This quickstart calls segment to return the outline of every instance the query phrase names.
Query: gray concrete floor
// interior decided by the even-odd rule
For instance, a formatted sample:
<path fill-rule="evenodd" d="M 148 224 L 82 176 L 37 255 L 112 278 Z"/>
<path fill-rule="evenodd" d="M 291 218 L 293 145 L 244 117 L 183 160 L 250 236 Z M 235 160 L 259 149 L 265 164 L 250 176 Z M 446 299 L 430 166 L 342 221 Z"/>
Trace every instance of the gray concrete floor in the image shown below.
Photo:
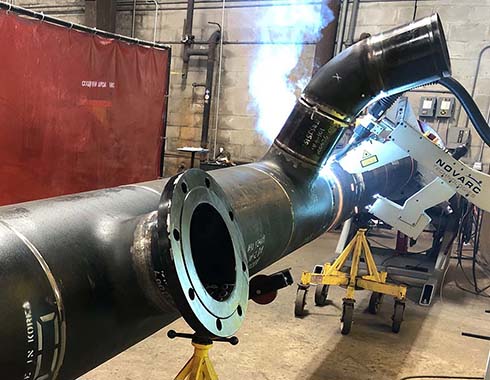
<path fill-rule="evenodd" d="M 227 344 L 215 344 L 210 354 L 220 379 L 233 380 L 255 379 L 276 380 L 288 379 L 337 380 L 400 379 L 405 376 L 418 375 L 452 375 L 483 376 L 490 343 L 460 336 L 463 331 L 490 335 L 490 314 L 485 314 L 484 309 L 490 309 L 490 300 L 463 292 L 455 287 L 454 279 L 463 284 L 459 269 L 451 268 L 448 273 L 442 299 L 438 295 L 432 307 L 424 308 L 411 301 L 407 303 L 404 322 L 400 334 L 391 334 L 392 301 L 386 298 L 379 315 L 373 316 L 366 312 L 369 298 L 369 292 L 358 292 L 353 326 L 349 336 L 341 336 L 339 329 L 343 289 L 331 289 L 330 294 L 334 304 L 315 308 L 311 293 L 309 300 L 309 314 L 301 320 L 292 316 L 296 285 L 282 290 L 275 302 L 267 306 L 261 306 L 251 303 L 248 309 L 246 322 L 237 335 L 240 339 L 240 345 L 233 347 Z M 81 380 L 154 380 L 173 379 L 192 353 L 189 341 L 179 340 L 170 341 L 166 336 L 167 330 L 189 331 L 181 319 L 84 376 Z M 330 232 L 267 269 L 268 274 L 291 266 L 297 282 L 303 269 L 310 270 L 315 265 L 333 258 L 338 235 Z"/>

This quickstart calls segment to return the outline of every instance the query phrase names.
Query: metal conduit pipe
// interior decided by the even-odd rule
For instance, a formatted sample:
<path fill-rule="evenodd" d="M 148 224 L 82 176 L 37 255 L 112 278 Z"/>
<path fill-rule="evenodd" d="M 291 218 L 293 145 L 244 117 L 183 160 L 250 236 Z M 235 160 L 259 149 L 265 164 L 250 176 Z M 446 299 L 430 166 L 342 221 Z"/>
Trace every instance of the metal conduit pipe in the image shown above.
<path fill-rule="evenodd" d="M 157 42 L 156 41 L 157 31 L 158 20 L 159 10 L 159 5 L 157 1 L 155 0 L 147 0 L 147 2 L 153 2 L 155 6 L 154 23 L 153 39 L 153 43 Z"/>
<path fill-rule="evenodd" d="M 206 76 L 204 100 L 203 117 L 201 135 L 201 147 L 207 149 L 209 141 L 209 128 L 211 113 L 211 104 L 213 97 L 214 72 L 215 70 L 216 54 L 222 35 L 221 29 L 213 32 L 208 41 L 207 65 L 206 72 Z"/>
<path fill-rule="evenodd" d="M 313 239 L 371 201 L 374 193 L 387 195 L 410 179 L 414 172 L 414 163 L 407 158 L 360 175 L 348 174 L 336 163 L 324 164 L 344 125 L 382 92 L 389 94 L 432 81 L 449 73 L 446 47 L 438 17 L 434 16 L 361 42 L 348 49 L 325 65 L 313 78 L 267 155 L 259 163 L 209 172 L 193 169 L 173 178 L 9 206 L 0 209 L 0 341 L 9 343 L 0 347 L 0 364 L 3 374 L 10 380 L 25 379 L 73 380 L 183 315 L 187 322 L 201 335 L 229 336 L 241 326 L 247 307 L 249 277 Z"/>
<path fill-rule="evenodd" d="M 182 51 L 183 66 L 182 71 L 182 78 L 185 79 L 187 78 L 190 56 L 193 55 L 207 55 L 207 49 L 202 49 L 202 51 L 193 48 L 195 37 L 193 34 L 193 21 L 195 6 L 194 7 L 195 1 L 193 0 L 187 0 L 186 17 L 184 27 L 184 34 L 181 43 L 185 44 Z"/>
<path fill-rule="evenodd" d="M 0 1 L 0 9 L 9 12 L 11 11 L 24 16 L 31 17 L 36 19 L 72 29 L 90 33 L 104 37 L 126 42 L 133 43 L 144 46 L 166 49 L 168 48 L 168 46 L 157 43 L 150 42 L 133 38 L 88 27 L 79 24 L 73 23 L 56 18 L 43 13 L 33 11 L 26 8 L 13 5 Z"/>
<path fill-rule="evenodd" d="M 345 41 L 344 36 L 345 38 L 345 33 L 347 22 L 347 17 L 349 5 L 349 1 L 347 0 L 343 0 L 342 3 L 341 8 L 341 12 L 339 17 L 340 19 L 336 42 L 335 56 L 336 55 L 338 54 L 343 50 Z"/>
<path fill-rule="evenodd" d="M 207 57 L 206 81 L 204 85 L 205 89 L 204 98 L 204 105 L 200 147 L 207 149 L 209 141 L 209 126 L 211 114 L 211 110 L 213 90 L 213 81 L 215 68 L 216 52 L 219 43 L 222 39 L 221 25 L 214 22 L 207 22 L 210 24 L 216 25 L 219 29 L 212 33 L 206 44 L 207 48 L 197 47 L 193 47 L 196 45 L 202 45 L 202 43 L 197 43 L 193 34 L 194 0 L 188 0 L 187 14 L 184 27 L 184 35 L 181 43 L 184 44 L 182 52 L 183 65 L 182 69 L 183 87 L 185 85 L 188 73 L 189 64 L 191 56 L 203 56 Z M 200 85 L 196 83 L 195 85 Z M 220 63 L 221 66 L 221 58 Z"/>
<path fill-rule="evenodd" d="M 221 94 L 222 90 L 221 86 L 222 78 L 223 54 L 224 36 L 226 27 L 225 18 L 225 14 L 226 0 L 222 0 L 221 19 L 221 36 L 219 46 L 218 70 L 216 90 L 216 98 L 215 107 L 214 122 L 215 126 L 214 131 L 213 154 L 213 159 L 216 160 L 217 156 L 217 144 L 218 132 L 220 121 Z"/>
<path fill-rule="evenodd" d="M 358 15 L 360 3 L 360 0 L 353 0 L 352 7 L 347 36 L 347 39 L 345 43 L 347 47 L 351 46 L 354 42 L 354 38 L 355 30 L 357 22 Z"/>
<path fill-rule="evenodd" d="M 136 12 L 137 0 L 135 0 L 133 1 L 132 10 L 132 20 L 131 37 L 134 38 L 135 38 L 135 34 L 136 16 Z"/>
<path fill-rule="evenodd" d="M 484 54 L 490 49 L 490 45 L 487 45 L 480 50 L 478 58 L 473 81 L 470 94 L 472 98 L 475 94 L 480 72 L 481 64 Z M 482 139 L 479 152 L 478 161 L 482 161 L 485 145 L 485 141 Z M 486 121 L 488 125 L 490 111 L 490 106 L 487 111 L 487 116 Z M 467 117 L 465 124 L 465 128 L 468 128 L 470 117 Z"/>
<path fill-rule="evenodd" d="M 84 13 L 84 1 L 77 2 L 79 3 L 53 5 L 48 3 L 44 4 L 40 4 L 24 5 L 23 7 L 27 9 L 43 11 L 46 14 L 54 15 L 55 14 L 72 14 L 76 15 Z M 166 1 L 159 4 L 162 10 L 186 10 L 186 7 L 169 7 L 169 5 L 184 5 L 188 2 L 184 0 L 182 1 Z M 221 5 L 210 5 L 213 4 L 222 4 L 222 1 L 218 0 L 214 1 L 202 0 L 204 1 L 196 1 L 195 4 L 206 4 L 209 6 L 199 6 L 195 8 L 199 10 L 204 9 L 222 9 Z M 286 6 L 291 5 L 280 0 L 272 0 L 267 4 L 261 5 L 254 4 L 242 6 L 239 8 L 247 8 L 277 6 Z M 133 12 L 133 8 L 134 0 L 117 3 L 117 10 L 123 12 Z M 405 2 L 413 2 L 413 0 L 361 0 L 361 3 L 376 3 Z M 250 0 L 234 0 L 229 3 L 243 3 L 250 2 Z M 139 12 L 145 12 L 150 11 L 145 7 L 141 6 L 136 10 Z M 75 9 L 72 11 L 64 12 L 62 11 L 58 12 L 57 9 Z M 315 1 L 310 3 L 310 5 L 320 5 L 321 1 Z M 8 4 L 14 4 L 14 2 L 3 1 Z M 417 0 L 420 1 L 431 1 L 429 0 Z"/>
<path fill-rule="evenodd" d="M 291 4 L 282 0 L 270 0 L 262 4 L 253 3 L 248 5 L 242 6 L 244 8 L 250 8 L 266 6 L 266 7 L 273 6 L 290 6 Z M 187 0 L 168 1 L 162 2 L 159 4 L 166 10 L 173 9 L 182 10 L 186 10 L 186 8 L 167 7 L 170 5 L 182 5 L 187 4 Z M 210 5 L 210 9 L 221 9 L 222 0 L 216 0 L 212 1 L 206 0 L 197 0 L 194 4 L 203 4 Z M 378 3 L 382 4 L 384 3 L 409 2 L 413 3 L 413 0 L 361 0 L 360 3 Z M 132 1 L 126 1 L 122 2 L 118 1 L 118 11 L 131 11 Z M 29 6 L 29 8 L 46 9 L 54 6 L 46 5 L 37 5 Z M 227 3 L 250 3 L 250 0 L 232 0 Z M 312 5 L 321 5 L 321 1 L 312 0 L 308 4 Z M 194 9 L 209 9 L 205 7 L 197 7 Z M 353 0 L 345 0 L 346 3 L 353 2 Z M 431 0 L 418 0 L 419 2 L 426 1 L 433 1 Z M 145 9 L 141 7 L 141 11 L 145 11 Z"/>

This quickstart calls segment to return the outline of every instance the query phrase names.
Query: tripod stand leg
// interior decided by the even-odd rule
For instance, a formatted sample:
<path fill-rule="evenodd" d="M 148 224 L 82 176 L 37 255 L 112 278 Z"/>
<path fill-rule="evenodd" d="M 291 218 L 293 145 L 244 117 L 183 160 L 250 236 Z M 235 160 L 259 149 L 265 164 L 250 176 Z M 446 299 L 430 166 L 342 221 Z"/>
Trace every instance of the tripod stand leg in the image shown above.
<path fill-rule="evenodd" d="M 190 358 L 186 364 L 175 378 L 174 380 L 184 380 L 189 376 L 192 371 L 193 365 L 194 356 Z"/>

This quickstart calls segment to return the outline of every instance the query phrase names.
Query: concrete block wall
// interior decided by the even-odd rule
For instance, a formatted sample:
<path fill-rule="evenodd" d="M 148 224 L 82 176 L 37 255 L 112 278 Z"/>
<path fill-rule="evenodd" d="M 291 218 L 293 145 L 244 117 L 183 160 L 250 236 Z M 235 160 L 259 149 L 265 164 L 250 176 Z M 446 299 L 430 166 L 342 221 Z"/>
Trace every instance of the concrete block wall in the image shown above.
<path fill-rule="evenodd" d="M 181 163 L 189 166 L 189 156 L 177 153 L 176 148 L 184 146 L 199 146 L 203 106 L 203 87 L 192 88 L 192 82 L 205 83 L 205 59 L 192 57 L 186 86 L 182 86 L 181 40 L 185 16 L 185 4 L 171 5 L 161 0 L 158 22 L 157 40 L 172 43 L 172 62 L 168 119 L 166 173 L 173 174 Z M 260 158 L 269 144 L 256 130 L 257 112 L 248 91 L 250 70 L 258 45 L 230 44 L 224 45 L 217 140 L 217 145 L 228 149 L 235 160 L 250 161 Z M 478 54 L 483 47 L 490 43 L 490 0 L 418 0 L 416 18 L 438 12 L 442 18 L 449 46 L 454 76 L 470 89 L 474 76 Z M 355 35 L 359 36 L 363 32 L 376 33 L 413 20 L 414 1 L 361 1 Z M 261 41 L 257 21 L 264 10 L 264 5 L 272 2 L 239 2 L 227 1 L 224 20 L 224 39 L 228 41 Z M 70 0 L 13 0 L 16 4 L 46 11 L 70 21 L 84 23 L 84 1 Z M 216 28 L 207 22 L 221 22 L 220 2 L 210 2 L 206 4 L 197 3 L 194 20 L 194 33 L 197 40 L 206 40 Z M 136 17 L 136 38 L 153 40 L 154 4 L 139 1 Z M 490 50 L 483 60 L 475 97 L 485 116 L 490 103 Z M 118 3 L 116 32 L 127 35 L 131 34 L 131 1 L 122 1 Z M 314 47 L 306 44 L 299 65 L 307 70 L 311 70 Z M 466 160 L 472 162 L 478 160 L 481 142 L 477 134 L 473 132 L 470 153 Z M 449 121 L 449 127 L 465 125 L 465 114 L 458 109 L 455 118 Z M 417 112 L 420 96 L 424 95 L 439 96 L 439 94 L 416 92 L 409 95 Z M 212 110 L 210 141 L 213 149 L 216 108 Z M 490 149 L 485 148 L 483 159 L 487 171 L 490 161 Z M 447 126 L 444 122 L 439 125 L 440 132 L 445 137 Z M 437 91 L 444 90 L 437 86 L 430 89 Z M 436 128 L 438 123 L 429 120 Z"/>
<path fill-rule="evenodd" d="M 85 25 L 85 1 L 81 0 L 65 0 L 61 1 L 49 0 L 7 0 L 9 3 L 31 9 L 38 12 L 43 12 L 52 16 L 57 17 L 70 22 L 77 23 Z"/>
<path fill-rule="evenodd" d="M 209 136 L 211 157 L 214 153 L 214 142 L 216 138 L 216 148 L 223 147 L 231 153 L 232 159 L 247 162 L 256 160 L 264 154 L 270 143 L 256 130 L 257 112 L 249 93 L 249 81 L 250 73 L 259 45 L 254 43 L 261 42 L 257 21 L 263 8 L 251 2 L 244 8 L 242 3 L 229 1 L 224 16 L 224 40 L 237 43 L 226 44 L 223 48 L 219 112 L 218 124 L 216 121 L 217 94 L 218 88 L 214 88 L 214 93 Z M 176 148 L 186 146 L 199 146 L 201 133 L 204 87 L 192 87 L 192 83 L 205 83 L 206 59 L 197 57 L 191 57 L 186 85 L 181 77 L 182 69 L 182 45 L 172 43 L 172 62 L 167 135 L 167 156 L 165 162 L 166 174 L 173 174 L 182 163 L 189 167 L 189 156 L 177 153 Z M 157 40 L 165 42 L 181 41 L 186 11 L 182 10 L 161 10 L 159 18 L 157 36 Z M 222 22 L 222 12 L 218 3 L 215 9 L 200 9 L 197 3 L 194 18 L 194 34 L 197 41 L 206 41 L 216 28 L 207 22 Z M 136 38 L 153 39 L 154 14 L 149 5 L 146 12 L 138 12 L 136 22 Z M 304 66 L 311 72 L 313 61 L 314 46 L 306 46 L 297 66 Z M 131 16 L 129 12 L 118 12 L 118 33 L 128 34 Z M 216 64 L 215 85 L 218 81 L 218 64 Z M 216 123 L 219 127 L 216 133 Z"/>

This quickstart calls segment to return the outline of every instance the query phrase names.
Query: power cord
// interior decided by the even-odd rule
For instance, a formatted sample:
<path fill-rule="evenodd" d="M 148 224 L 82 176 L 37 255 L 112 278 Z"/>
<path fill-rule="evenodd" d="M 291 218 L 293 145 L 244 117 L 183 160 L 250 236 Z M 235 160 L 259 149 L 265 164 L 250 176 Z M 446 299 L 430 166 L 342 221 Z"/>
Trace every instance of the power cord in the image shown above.
<path fill-rule="evenodd" d="M 480 377 L 462 376 L 456 376 L 436 375 L 420 375 L 418 376 L 410 376 L 401 378 L 400 380 L 421 379 L 450 379 L 469 380 L 484 380 L 484 377 Z"/>
<path fill-rule="evenodd" d="M 473 289 L 468 289 L 455 281 L 456 287 L 461 290 L 474 295 L 490 298 L 490 294 L 485 292 L 490 289 L 490 285 L 484 286 L 482 289 L 478 284 L 476 269 L 477 264 L 488 277 L 488 269 L 479 261 L 478 256 L 480 245 L 480 239 L 482 224 L 482 218 L 483 214 L 482 210 L 473 205 L 467 203 L 465 212 L 460 221 L 460 225 L 458 233 L 457 258 L 458 262 L 456 267 L 459 267 L 465 279 Z M 463 249 L 464 243 L 468 243 L 471 241 L 473 242 L 472 257 L 463 257 Z M 471 274 L 471 280 L 466 272 L 463 265 L 463 259 L 468 259 L 472 261 Z"/>
<path fill-rule="evenodd" d="M 415 21 L 417 13 L 418 0 L 415 0 L 414 3 L 414 8 L 413 17 L 412 21 Z"/>

